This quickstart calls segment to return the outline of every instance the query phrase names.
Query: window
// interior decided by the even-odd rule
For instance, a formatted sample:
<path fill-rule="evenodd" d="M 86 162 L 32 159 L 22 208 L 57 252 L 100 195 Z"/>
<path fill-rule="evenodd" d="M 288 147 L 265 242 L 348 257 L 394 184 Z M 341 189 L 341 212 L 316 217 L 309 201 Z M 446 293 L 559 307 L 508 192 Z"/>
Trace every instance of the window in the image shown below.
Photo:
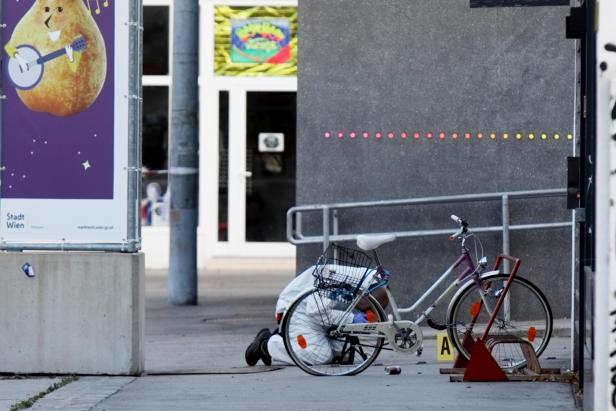
<path fill-rule="evenodd" d="M 143 225 L 167 225 L 168 203 L 165 199 L 167 188 L 169 109 L 170 62 L 169 53 L 170 2 L 165 0 L 144 0 L 143 17 L 144 30 L 143 37 L 143 76 L 142 151 L 142 162 L 144 170 L 142 184 L 143 189 L 141 215 Z"/>
<path fill-rule="evenodd" d="M 169 75 L 169 6 L 145 6 L 143 16 L 144 25 L 143 42 L 143 71 L 144 75 Z"/>

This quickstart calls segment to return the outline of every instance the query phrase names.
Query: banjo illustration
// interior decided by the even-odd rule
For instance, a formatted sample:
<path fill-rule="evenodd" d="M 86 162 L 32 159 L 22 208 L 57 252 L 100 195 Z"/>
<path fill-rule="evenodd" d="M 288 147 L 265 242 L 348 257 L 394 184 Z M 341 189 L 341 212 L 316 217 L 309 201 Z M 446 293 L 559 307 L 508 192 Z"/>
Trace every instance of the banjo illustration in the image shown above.
<path fill-rule="evenodd" d="M 66 49 L 62 48 L 44 56 L 36 49 L 29 45 L 21 45 L 16 48 L 21 58 L 27 62 L 27 69 L 23 69 L 16 58 L 11 58 L 8 63 L 7 68 L 8 76 L 12 83 L 17 89 L 24 90 L 28 90 L 34 88 L 42 79 L 44 72 L 44 65 L 48 62 L 62 56 L 66 55 Z M 87 49 L 87 40 L 83 37 L 78 37 L 71 45 L 73 50 L 79 52 Z"/>

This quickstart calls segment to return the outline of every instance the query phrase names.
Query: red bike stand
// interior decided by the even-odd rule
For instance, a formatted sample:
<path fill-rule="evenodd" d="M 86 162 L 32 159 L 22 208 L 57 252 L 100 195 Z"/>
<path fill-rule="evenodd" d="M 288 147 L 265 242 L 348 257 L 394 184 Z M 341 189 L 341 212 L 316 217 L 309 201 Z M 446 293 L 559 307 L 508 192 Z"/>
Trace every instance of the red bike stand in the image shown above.
<path fill-rule="evenodd" d="M 546 381 L 569 382 L 574 378 L 572 373 L 562 373 L 560 369 L 545 369 L 541 368 L 531 344 L 527 341 L 512 335 L 488 335 L 491 327 L 507 293 L 512 280 L 516 275 L 521 263 L 520 259 L 502 254 L 497 257 L 493 270 L 498 270 L 503 260 L 507 259 L 514 263 L 506 285 L 495 306 L 482 336 L 475 341 L 469 332 L 464 336 L 463 345 L 471 355 L 469 360 L 459 354 L 456 359 L 452 368 L 440 368 L 440 374 L 450 374 L 450 382 L 456 382 L 464 381 L 471 382 L 518 381 Z M 511 374 L 507 375 L 500 367 L 491 353 L 497 344 L 509 344 L 518 345 L 526 360 L 525 366 Z M 474 325 L 477 318 L 477 313 L 470 324 Z"/>
<path fill-rule="evenodd" d="M 457 369 L 462 368 L 466 368 L 468 364 L 469 360 L 462 355 L 458 354 L 454 362 L 453 367 Z M 466 334 L 463 341 L 463 345 L 467 352 L 472 353 L 473 347 L 475 343 L 473 339 L 470 334 Z"/>
<path fill-rule="evenodd" d="M 462 381 L 479 382 L 509 381 L 509 379 L 494 359 L 482 340 L 478 339 L 474 344 L 471 353 L 471 357 L 466 367 Z"/>

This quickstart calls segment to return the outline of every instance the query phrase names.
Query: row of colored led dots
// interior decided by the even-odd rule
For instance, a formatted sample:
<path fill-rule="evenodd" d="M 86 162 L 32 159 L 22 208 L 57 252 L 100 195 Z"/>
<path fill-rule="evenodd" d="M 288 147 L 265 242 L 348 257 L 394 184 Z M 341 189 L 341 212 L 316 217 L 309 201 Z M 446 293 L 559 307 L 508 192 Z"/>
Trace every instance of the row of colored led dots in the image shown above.
<path fill-rule="evenodd" d="M 511 139 L 520 140 L 526 139 L 531 140 L 559 140 L 564 139 L 569 140 L 573 140 L 573 134 L 562 135 L 558 133 L 549 134 L 547 133 L 496 133 L 494 132 L 486 134 L 482 133 L 460 133 L 454 132 L 449 134 L 444 132 L 434 133 L 430 132 L 422 133 L 417 132 L 413 133 L 409 133 L 403 132 L 398 134 L 393 132 L 381 133 L 383 132 L 375 132 L 373 138 L 380 139 L 385 137 L 389 139 L 393 139 L 399 136 L 402 139 L 412 138 L 416 140 L 423 138 L 430 140 L 434 138 L 444 140 L 449 136 L 452 140 L 463 139 L 469 140 L 472 139 L 488 139 L 495 140 L 499 139 L 507 140 Z M 359 138 L 368 139 L 371 137 L 371 133 L 367 132 L 358 133 L 356 132 L 333 132 L 327 131 L 322 134 L 325 139 L 335 138 L 342 139 L 346 137 L 353 139 Z"/>

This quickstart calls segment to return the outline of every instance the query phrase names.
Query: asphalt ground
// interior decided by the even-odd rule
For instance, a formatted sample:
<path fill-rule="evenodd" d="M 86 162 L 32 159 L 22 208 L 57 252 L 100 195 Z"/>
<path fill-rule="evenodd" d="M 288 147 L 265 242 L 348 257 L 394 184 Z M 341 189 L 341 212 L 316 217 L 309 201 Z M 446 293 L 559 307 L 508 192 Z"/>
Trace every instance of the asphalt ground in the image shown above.
<path fill-rule="evenodd" d="M 551 382 L 451 383 L 448 376 L 439 374 L 440 367 L 450 367 L 451 363 L 436 361 L 436 341 L 430 338 L 425 341 L 422 357 L 384 352 L 370 368 L 360 375 L 349 377 L 323 378 L 310 376 L 295 367 L 247 367 L 244 361 L 244 350 L 259 329 L 274 326 L 273 312 L 277 294 L 293 276 L 292 270 L 284 264 L 255 263 L 237 266 L 224 264 L 217 268 L 200 274 L 200 305 L 190 307 L 176 307 L 167 303 L 166 272 L 149 271 L 146 277 L 146 373 L 139 377 L 82 377 L 37 401 L 32 409 L 47 410 L 337 410 L 576 410 L 572 384 Z M 9 404 L 28 398 L 57 381 L 46 378 L 30 378 L 17 380 L 0 380 L 0 409 L 9 409 Z M 566 335 L 567 322 L 560 322 L 560 330 L 540 359 L 543 367 L 568 369 L 570 361 L 570 340 Z M 401 375 L 389 375 L 384 372 L 384 366 L 399 365 L 402 369 Z"/>

